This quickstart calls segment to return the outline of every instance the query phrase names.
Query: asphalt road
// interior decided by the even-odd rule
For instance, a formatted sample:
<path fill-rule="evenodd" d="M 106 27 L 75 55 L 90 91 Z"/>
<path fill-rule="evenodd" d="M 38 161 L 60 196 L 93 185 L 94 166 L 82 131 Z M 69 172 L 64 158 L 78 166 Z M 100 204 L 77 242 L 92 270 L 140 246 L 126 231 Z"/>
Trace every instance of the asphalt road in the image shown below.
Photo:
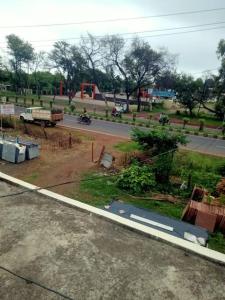
<path fill-rule="evenodd" d="M 132 126 L 124 124 L 117 123 L 106 121 L 93 119 L 91 125 L 87 125 L 79 124 L 76 116 L 64 115 L 64 120 L 58 124 L 68 127 L 88 131 L 92 131 L 100 133 L 108 134 L 121 137 L 128 138 L 130 137 L 131 129 L 132 131 Z M 225 157 L 225 140 L 216 139 L 212 138 L 198 136 L 192 135 L 188 135 L 188 142 L 187 146 L 183 147 L 184 148 L 204 153 L 221 156 Z M 25 109 L 21 107 L 16 107 L 16 113 L 19 114 Z M 146 128 L 139 127 L 143 130 L 150 130 Z"/>

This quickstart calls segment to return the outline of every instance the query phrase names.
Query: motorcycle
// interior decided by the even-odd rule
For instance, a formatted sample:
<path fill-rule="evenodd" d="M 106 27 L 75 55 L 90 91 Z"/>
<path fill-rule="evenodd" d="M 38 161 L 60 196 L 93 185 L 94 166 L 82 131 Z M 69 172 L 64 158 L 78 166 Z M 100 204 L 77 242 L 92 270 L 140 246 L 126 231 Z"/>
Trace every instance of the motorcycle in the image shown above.
<path fill-rule="evenodd" d="M 119 111 L 112 111 L 111 114 L 112 117 L 120 117 L 121 118 L 122 113 Z"/>
<path fill-rule="evenodd" d="M 91 123 L 91 118 L 89 116 L 85 115 L 80 115 L 78 118 L 78 123 L 88 125 L 92 124 Z"/>

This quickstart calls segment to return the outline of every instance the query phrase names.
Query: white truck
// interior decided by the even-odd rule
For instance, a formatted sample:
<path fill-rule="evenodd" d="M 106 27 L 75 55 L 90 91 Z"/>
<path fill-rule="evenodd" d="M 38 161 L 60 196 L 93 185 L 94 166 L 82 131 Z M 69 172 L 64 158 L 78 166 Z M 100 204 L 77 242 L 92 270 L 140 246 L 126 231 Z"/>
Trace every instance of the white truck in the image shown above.
<path fill-rule="evenodd" d="M 20 120 L 22 120 L 24 122 L 37 123 L 41 123 L 42 126 L 49 126 L 47 125 L 55 126 L 57 122 L 63 120 L 63 111 L 60 109 L 45 110 L 44 108 L 40 107 L 31 107 L 25 109 L 25 112 L 20 114 Z"/>

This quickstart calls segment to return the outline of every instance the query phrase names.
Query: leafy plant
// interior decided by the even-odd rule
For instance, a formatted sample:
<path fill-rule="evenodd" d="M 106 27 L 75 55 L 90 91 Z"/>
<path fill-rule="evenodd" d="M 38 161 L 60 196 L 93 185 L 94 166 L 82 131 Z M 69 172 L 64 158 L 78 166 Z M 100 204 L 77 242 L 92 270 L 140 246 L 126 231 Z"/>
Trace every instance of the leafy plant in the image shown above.
<path fill-rule="evenodd" d="M 219 165 L 217 171 L 218 169 L 218 173 L 222 176 L 225 177 L 225 162 L 222 163 L 224 164 Z"/>
<path fill-rule="evenodd" d="M 136 194 L 150 190 L 156 184 L 154 176 L 149 166 L 146 165 L 142 166 L 136 165 L 132 165 L 128 168 L 122 170 L 116 182 L 118 187 Z"/>
<path fill-rule="evenodd" d="M 185 117 L 184 119 L 183 117 L 183 129 L 184 129 L 190 120 L 190 119 Z"/>
<path fill-rule="evenodd" d="M 151 150 L 151 151 L 153 155 L 157 155 L 161 153 L 164 153 L 171 150 L 175 150 L 178 148 L 178 144 L 186 144 L 186 137 L 183 135 L 174 134 L 170 132 L 167 130 L 159 130 L 143 131 L 137 128 L 134 128 L 132 132 L 132 139 L 137 142 L 138 142 L 142 149 L 145 150 Z"/>
<path fill-rule="evenodd" d="M 205 120 L 203 119 L 199 119 L 199 131 L 203 131 L 205 123 Z"/>
<path fill-rule="evenodd" d="M 215 249 L 213 250 L 219 251 L 223 253 L 225 253 L 225 239 L 222 233 L 218 232 L 217 232 L 213 234 L 212 233 L 209 239 L 208 245 L 210 249 Z"/>
<path fill-rule="evenodd" d="M 225 135 L 225 122 L 223 122 L 222 125 L 222 134 Z"/>
<path fill-rule="evenodd" d="M 71 112 L 74 112 L 76 108 L 74 104 L 71 104 L 69 107 Z"/>

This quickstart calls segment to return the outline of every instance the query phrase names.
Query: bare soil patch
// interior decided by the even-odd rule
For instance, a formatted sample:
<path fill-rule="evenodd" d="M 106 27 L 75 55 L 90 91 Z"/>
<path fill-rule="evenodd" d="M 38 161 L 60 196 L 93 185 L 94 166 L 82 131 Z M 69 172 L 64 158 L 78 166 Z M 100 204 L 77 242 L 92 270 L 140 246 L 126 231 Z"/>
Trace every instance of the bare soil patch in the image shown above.
<path fill-rule="evenodd" d="M 38 143 L 41 147 L 40 152 L 40 157 L 35 159 L 18 164 L 14 164 L 3 161 L 0 161 L 0 170 L 5 173 L 15 177 L 42 187 L 46 187 L 69 181 L 76 181 L 76 183 L 59 186 L 54 188 L 53 190 L 66 195 L 70 195 L 75 187 L 79 188 L 80 180 L 83 175 L 88 172 L 97 170 L 100 168 L 97 163 L 92 162 L 92 142 L 94 145 L 94 160 L 98 160 L 103 144 L 105 147 L 105 151 L 110 152 L 116 159 L 116 163 L 121 155 L 121 153 L 112 147 L 113 145 L 124 140 L 124 139 L 96 133 L 84 133 L 77 130 L 57 127 L 55 128 L 46 128 L 44 129 L 37 125 L 28 124 L 24 130 L 23 126 L 15 131 L 10 130 L 6 132 L 6 135 L 15 136 Z"/>

